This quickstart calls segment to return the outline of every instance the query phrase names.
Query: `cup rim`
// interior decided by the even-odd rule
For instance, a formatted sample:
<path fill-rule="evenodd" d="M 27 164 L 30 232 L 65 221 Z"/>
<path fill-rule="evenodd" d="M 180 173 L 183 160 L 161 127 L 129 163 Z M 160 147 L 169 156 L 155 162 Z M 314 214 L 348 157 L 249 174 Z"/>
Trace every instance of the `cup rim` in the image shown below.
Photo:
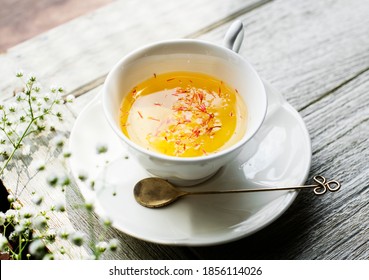
<path fill-rule="evenodd" d="M 255 135 L 262 125 L 265 119 L 267 111 L 267 97 L 265 87 L 259 75 L 251 64 L 247 59 L 235 52 L 223 46 L 211 43 L 206 41 L 195 39 L 181 39 L 163 40 L 145 45 L 130 52 L 119 60 L 109 72 L 104 82 L 103 89 L 102 99 L 104 115 L 112 129 L 120 139 L 124 141 L 126 145 L 133 148 L 141 153 L 145 154 L 151 158 L 154 158 L 159 160 L 186 163 L 201 162 L 219 158 L 228 154 L 241 148 Z M 162 45 L 183 44 L 183 43 L 196 44 L 202 45 L 206 47 L 216 48 L 224 52 L 241 60 L 246 64 L 253 74 L 257 81 L 261 86 L 262 90 L 263 108 L 262 117 L 259 122 L 256 129 L 251 133 L 245 135 L 238 141 L 232 145 L 224 149 L 217 152 L 213 152 L 203 156 L 185 157 L 181 157 L 166 155 L 161 153 L 146 149 L 128 138 L 117 125 L 115 121 L 107 107 L 108 94 L 106 88 L 114 73 L 120 68 L 122 64 L 135 56 L 137 56 L 144 51 L 154 47 L 158 47 Z"/>

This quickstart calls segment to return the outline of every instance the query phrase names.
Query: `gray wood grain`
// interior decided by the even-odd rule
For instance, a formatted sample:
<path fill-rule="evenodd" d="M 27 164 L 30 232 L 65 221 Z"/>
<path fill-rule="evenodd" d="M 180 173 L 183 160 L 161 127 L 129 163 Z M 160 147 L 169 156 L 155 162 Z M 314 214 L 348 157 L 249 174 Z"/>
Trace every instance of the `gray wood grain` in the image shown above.
<path fill-rule="evenodd" d="M 283 1 L 273 1 L 239 17 L 245 26 L 245 38 L 240 54 L 247 58 L 255 67 L 262 77 L 271 82 L 296 109 L 301 109 L 348 81 L 368 70 L 369 56 L 369 16 L 369 2 L 364 0 L 320 1 L 300 1 L 287 0 Z M 221 27 L 202 35 L 200 39 L 209 40 L 221 44 L 229 23 Z"/>
<path fill-rule="evenodd" d="M 79 113 L 89 100 L 99 92 L 105 75 L 118 57 L 136 47 L 151 41 L 174 37 L 191 37 L 221 43 L 226 29 L 234 18 L 241 19 L 246 27 L 245 43 L 241 50 L 241 55 L 246 56 L 266 80 L 270 81 L 300 113 L 307 125 L 311 137 L 313 154 L 310 176 L 321 174 L 329 178 L 334 178 L 342 182 L 342 191 L 318 198 L 308 191 L 301 192 L 290 208 L 275 222 L 252 236 L 224 245 L 192 248 L 157 245 L 138 240 L 112 229 L 107 232 L 108 237 L 118 237 L 122 244 L 120 252 L 105 256 L 110 259 L 343 259 L 369 259 L 369 201 L 368 165 L 369 151 L 369 22 L 369 0 L 313 1 L 238 1 L 225 3 L 221 1 L 202 1 L 190 24 L 184 27 L 180 24 L 194 7 L 195 2 L 183 1 L 189 4 L 174 15 L 169 12 L 177 8 L 176 4 L 157 8 L 158 0 L 147 6 L 152 15 L 141 11 L 134 20 L 129 14 L 134 10 L 133 2 L 117 3 L 92 15 L 77 20 L 16 47 L 7 54 L 0 56 L 0 67 L 1 73 L 20 62 L 32 67 L 42 64 L 47 65 L 41 75 L 53 75 L 67 82 L 70 90 L 79 96 L 75 103 L 66 109 L 66 122 L 64 130 L 68 132 Z M 67 191 L 68 213 L 54 218 L 55 226 L 69 224 L 78 229 L 87 230 L 90 225 L 85 213 L 72 206 L 81 202 L 79 191 L 75 184 Z M 125 26 L 116 26 L 117 18 L 103 22 L 112 9 L 123 9 L 122 14 L 127 15 Z M 37 186 L 48 198 L 50 203 L 54 196 L 41 182 L 31 186 L 30 191 Z M 0 84 L 2 91 L 10 89 L 11 79 L 4 79 Z M 74 28 L 88 33 L 79 39 L 75 38 Z M 102 59 L 98 54 L 109 47 L 112 54 Z M 88 48 L 86 44 L 91 43 L 94 36 L 105 39 Z M 55 56 L 63 46 L 68 58 Z M 72 253 L 74 257 L 86 254 L 87 248 Z M 143 18 L 150 19 L 150 25 L 138 25 Z M 87 32 L 92 23 L 103 25 L 92 29 L 91 34 Z M 107 27 L 111 28 L 103 35 L 94 33 Z M 97 232 L 103 232 L 102 226 L 96 225 Z M 36 55 L 37 48 L 43 51 L 43 55 Z M 23 198 L 28 204 L 30 193 Z M 134 38 L 132 42 L 120 38 Z M 9 184 L 15 183 L 14 179 L 10 179 Z M 43 155 L 41 150 L 35 157 Z"/>

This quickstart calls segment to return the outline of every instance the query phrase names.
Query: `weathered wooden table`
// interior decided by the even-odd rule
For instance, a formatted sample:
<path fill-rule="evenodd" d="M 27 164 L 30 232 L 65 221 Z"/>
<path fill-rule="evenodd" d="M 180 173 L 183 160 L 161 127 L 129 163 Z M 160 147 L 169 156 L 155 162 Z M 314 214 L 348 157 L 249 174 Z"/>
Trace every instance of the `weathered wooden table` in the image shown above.
<path fill-rule="evenodd" d="M 307 125 L 312 145 L 312 163 L 309 178 L 319 173 L 342 182 L 341 192 L 316 198 L 311 192 L 301 192 L 295 201 L 281 217 L 268 226 L 254 234 L 240 240 L 217 246 L 192 247 L 160 245 L 139 240 L 113 229 L 108 232 L 108 237 L 117 237 L 120 241 L 120 251 L 105 255 L 110 259 L 369 259 L 369 160 L 369 0 L 335 0 L 313 1 L 291 0 L 254 0 L 144 1 L 118 0 L 101 9 L 60 26 L 12 48 L 0 55 L 0 85 L 1 99 L 6 99 L 12 94 L 14 86 L 14 71 L 19 68 L 35 72 L 41 80 L 63 83 L 69 93 L 77 96 L 76 102 L 64 111 L 66 121 L 63 130 L 68 134 L 82 109 L 101 89 L 105 77 L 114 64 L 127 53 L 150 42 L 175 38 L 194 38 L 221 44 L 225 32 L 234 19 L 240 19 L 246 28 L 244 44 L 239 53 L 246 56 L 263 78 L 271 83 L 300 114 Z M 84 230 L 89 227 L 86 213 L 72 207 L 81 201 L 78 187 L 74 184 L 66 191 L 67 212 L 52 216 L 52 223 L 55 227 L 68 226 Z M 53 192 L 46 184 L 41 172 L 35 180 L 31 181 L 21 198 L 23 205 L 31 204 L 31 192 L 36 189 L 45 196 L 45 203 L 53 203 Z M 7 172 L 3 183 L 11 190 L 16 184 L 17 174 Z M 87 248 L 83 247 L 71 252 L 66 258 L 79 258 L 87 254 Z M 40 150 L 33 157 L 41 157 L 44 151 Z M 52 167 L 58 170 L 58 163 Z"/>

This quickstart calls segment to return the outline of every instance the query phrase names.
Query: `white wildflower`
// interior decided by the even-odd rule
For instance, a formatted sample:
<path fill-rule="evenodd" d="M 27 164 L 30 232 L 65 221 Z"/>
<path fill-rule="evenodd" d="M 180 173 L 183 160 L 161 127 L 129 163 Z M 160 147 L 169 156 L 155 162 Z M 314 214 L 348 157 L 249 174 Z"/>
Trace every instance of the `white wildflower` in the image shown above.
<path fill-rule="evenodd" d="M 54 229 L 50 229 L 50 231 L 49 229 L 45 235 L 46 240 L 49 242 L 53 243 L 56 239 L 57 233 Z"/>
<path fill-rule="evenodd" d="M 24 232 L 25 232 L 26 228 L 23 224 L 21 224 L 23 225 L 19 224 L 15 226 L 14 229 L 15 232 L 18 236 Z"/>
<path fill-rule="evenodd" d="M 28 81 L 29 83 L 33 83 L 36 82 L 37 79 L 35 74 L 31 73 L 28 75 Z"/>
<path fill-rule="evenodd" d="M 69 237 L 73 232 L 73 230 L 69 228 L 63 227 L 64 228 L 60 228 L 57 232 L 57 235 L 61 238 L 66 240 L 66 239 L 70 238 Z"/>
<path fill-rule="evenodd" d="M 21 69 L 20 69 L 18 70 L 17 70 L 15 74 L 17 78 L 18 77 L 23 77 L 24 73 L 25 72 Z"/>
<path fill-rule="evenodd" d="M 22 91 L 20 91 L 15 94 L 15 98 L 17 102 L 21 102 L 25 101 L 26 97 L 25 93 Z"/>
<path fill-rule="evenodd" d="M 46 250 L 45 245 L 41 239 L 36 239 L 30 243 L 29 249 L 29 253 L 37 257 L 42 257 L 46 252 Z"/>
<path fill-rule="evenodd" d="M 8 243 L 9 243 L 7 239 L 4 235 L 0 233 L 0 251 L 5 251 L 7 249 L 8 245 Z"/>
<path fill-rule="evenodd" d="M 57 202 L 54 207 L 55 211 L 61 212 L 65 212 L 66 210 L 65 204 L 62 202 Z"/>
<path fill-rule="evenodd" d="M 35 160 L 32 165 L 33 165 L 34 169 L 38 171 L 42 171 L 46 169 L 46 162 L 43 160 Z"/>
<path fill-rule="evenodd" d="M 19 211 L 21 216 L 26 219 L 30 218 L 34 216 L 35 216 L 35 210 L 33 208 L 26 206 L 24 207 Z"/>
<path fill-rule="evenodd" d="M 30 219 L 22 219 L 19 223 L 20 225 L 28 229 L 29 228 L 32 226 L 32 223 Z"/>
<path fill-rule="evenodd" d="M 56 187 L 59 180 L 58 176 L 55 174 L 49 174 L 46 179 L 47 182 L 50 187 Z"/>
<path fill-rule="evenodd" d="M 104 226 L 111 226 L 112 224 L 112 219 L 110 217 L 106 216 L 102 216 L 101 218 L 101 222 L 102 222 Z"/>
<path fill-rule="evenodd" d="M 35 205 L 41 205 L 41 204 L 43 201 L 43 196 L 42 196 L 38 194 L 34 194 L 31 200 Z"/>
<path fill-rule="evenodd" d="M 52 140 L 52 144 L 53 143 L 58 147 L 63 147 L 65 142 L 65 137 L 62 135 L 58 135 Z"/>
<path fill-rule="evenodd" d="M 106 143 L 98 143 L 96 146 L 96 150 L 97 154 L 107 153 L 106 152 L 108 151 L 108 147 Z"/>
<path fill-rule="evenodd" d="M 108 246 L 109 246 L 109 250 L 115 252 L 118 248 L 119 244 L 119 240 L 114 238 L 110 240 Z"/>
<path fill-rule="evenodd" d="M 11 145 L 8 145 L 2 148 L 2 152 L 6 154 L 8 156 L 10 156 L 14 149 Z"/>
<path fill-rule="evenodd" d="M 58 92 L 57 91 L 58 86 L 55 85 L 51 85 L 49 89 L 52 93 Z"/>
<path fill-rule="evenodd" d="M 51 97 L 49 93 L 43 93 L 41 98 L 44 100 L 45 104 L 50 105 L 51 101 L 50 103 L 51 100 Z"/>
<path fill-rule="evenodd" d="M 10 209 L 5 212 L 6 221 L 9 222 L 15 221 L 17 217 L 17 211 L 13 209 Z"/>
<path fill-rule="evenodd" d="M 10 104 L 6 104 L 6 108 L 9 113 L 13 113 L 17 112 L 17 111 L 19 107 L 20 106 L 16 103 L 8 103 Z"/>
<path fill-rule="evenodd" d="M 45 256 L 43 258 L 43 260 L 55 260 L 55 258 L 53 254 L 49 253 L 45 254 Z"/>
<path fill-rule="evenodd" d="M 71 103 L 75 100 L 75 96 L 71 94 L 70 93 L 67 97 L 66 95 L 66 102 Z"/>
<path fill-rule="evenodd" d="M 84 205 L 87 210 L 89 211 L 93 211 L 94 207 L 95 209 L 94 200 L 91 198 L 86 198 Z"/>
<path fill-rule="evenodd" d="M 33 219 L 32 223 L 34 228 L 39 229 L 37 230 L 42 230 L 46 228 L 47 226 L 47 221 L 45 217 L 43 216 L 37 216 Z"/>
<path fill-rule="evenodd" d="M 63 174 L 63 175 L 59 177 L 59 182 L 61 186 L 69 186 L 71 184 L 71 180 L 69 176 L 67 174 Z"/>
<path fill-rule="evenodd" d="M 80 170 L 78 173 L 78 179 L 84 182 L 85 181 L 87 180 L 89 176 L 87 172 L 84 170 Z"/>
<path fill-rule="evenodd" d="M 8 203 L 9 202 L 11 203 L 15 201 L 15 199 L 14 195 L 10 194 L 7 196 Z"/>
<path fill-rule="evenodd" d="M 6 220 L 6 216 L 5 213 L 1 212 L 0 213 L 0 226 L 3 226 L 4 225 Z"/>
<path fill-rule="evenodd" d="M 85 240 L 85 234 L 79 231 L 77 231 L 70 234 L 69 239 L 71 242 L 77 246 L 82 246 L 84 244 Z"/>
<path fill-rule="evenodd" d="M 100 241 L 102 242 L 98 242 L 96 245 L 96 248 L 98 251 L 102 253 L 105 252 L 108 246 L 108 243 L 104 241 Z"/>
<path fill-rule="evenodd" d="M 72 153 L 70 149 L 65 148 L 63 151 L 63 157 L 66 158 L 70 158 L 72 155 Z"/>

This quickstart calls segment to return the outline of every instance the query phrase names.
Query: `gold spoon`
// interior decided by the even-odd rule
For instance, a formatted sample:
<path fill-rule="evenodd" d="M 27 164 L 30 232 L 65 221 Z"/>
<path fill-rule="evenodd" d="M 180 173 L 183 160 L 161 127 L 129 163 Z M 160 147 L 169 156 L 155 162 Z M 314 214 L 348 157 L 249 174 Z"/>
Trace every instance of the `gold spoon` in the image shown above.
<path fill-rule="evenodd" d="M 177 188 L 167 181 L 160 178 L 147 178 L 140 181 L 134 186 L 134 196 L 137 202 L 141 205 L 150 208 L 159 208 L 171 204 L 179 198 L 188 195 L 222 194 L 231 193 L 240 193 L 253 192 L 270 191 L 285 190 L 308 189 L 313 188 L 316 195 L 322 195 L 328 191 L 335 192 L 340 189 L 341 185 L 337 180 L 328 181 L 322 176 L 319 175 L 314 177 L 316 184 L 312 185 L 294 186 L 287 187 L 269 188 L 244 189 L 230 190 L 205 191 L 193 192 L 184 191 Z"/>

